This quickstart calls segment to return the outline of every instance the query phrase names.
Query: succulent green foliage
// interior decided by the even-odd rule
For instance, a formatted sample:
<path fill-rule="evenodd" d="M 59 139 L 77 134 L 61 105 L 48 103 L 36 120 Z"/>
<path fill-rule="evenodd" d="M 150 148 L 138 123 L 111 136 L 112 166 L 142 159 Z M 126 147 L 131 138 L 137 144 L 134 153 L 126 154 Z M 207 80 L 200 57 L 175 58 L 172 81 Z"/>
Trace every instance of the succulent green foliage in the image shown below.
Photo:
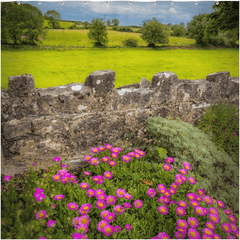
<path fill-rule="evenodd" d="M 218 149 L 224 152 L 228 153 L 236 163 L 239 164 L 239 111 L 235 105 L 229 105 L 225 102 L 219 101 L 218 104 L 209 107 L 206 112 L 200 120 L 198 124 L 198 128 L 204 132 L 211 136 L 211 141 L 215 143 Z"/>
<path fill-rule="evenodd" d="M 182 121 L 178 118 L 175 120 L 169 120 L 159 117 L 154 117 L 146 120 L 148 124 L 146 130 L 151 134 L 153 141 L 157 143 L 157 145 L 167 149 L 168 153 L 168 157 L 173 157 L 175 161 L 171 164 L 177 173 L 183 166 L 183 161 L 190 163 L 191 167 L 191 172 L 193 172 L 197 175 L 195 179 L 198 186 L 209 194 L 216 200 L 219 200 L 231 207 L 234 211 L 238 211 L 239 199 L 239 189 L 231 186 L 239 186 L 239 174 L 238 165 L 225 153 L 218 150 L 216 146 L 211 140 L 210 136 L 188 123 Z"/>

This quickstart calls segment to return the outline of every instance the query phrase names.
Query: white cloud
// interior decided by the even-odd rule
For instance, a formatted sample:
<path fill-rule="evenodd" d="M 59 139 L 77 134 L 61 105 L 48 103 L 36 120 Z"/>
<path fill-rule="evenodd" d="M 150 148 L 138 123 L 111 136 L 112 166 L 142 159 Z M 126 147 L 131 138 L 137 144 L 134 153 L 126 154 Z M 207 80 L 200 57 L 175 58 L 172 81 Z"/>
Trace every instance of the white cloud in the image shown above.
<path fill-rule="evenodd" d="M 177 14 L 177 13 L 176 9 L 172 8 L 171 8 L 168 10 L 170 14 Z"/>

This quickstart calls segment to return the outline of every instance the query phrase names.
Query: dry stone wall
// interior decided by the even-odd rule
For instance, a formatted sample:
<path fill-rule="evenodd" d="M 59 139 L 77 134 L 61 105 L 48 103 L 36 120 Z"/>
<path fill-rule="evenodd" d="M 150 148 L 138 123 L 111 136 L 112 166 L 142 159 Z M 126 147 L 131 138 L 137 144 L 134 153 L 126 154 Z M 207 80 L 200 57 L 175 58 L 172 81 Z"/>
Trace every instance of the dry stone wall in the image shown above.
<path fill-rule="evenodd" d="M 95 72 L 87 76 L 85 83 L 73 83 L 61 86 L 46 88 L 35 88 L 34 78 L 29 74 L 9 77 L 8 90 L 1 89 L 1 166 L 2 174 L 12 175 L 21 173 L 33 163 L 40 163 L 40 169 L 45 163 L 48 167 L 56 163 L 52 159 L 56 156 L 70 160 L 71 170 L 87 166 L 83 159 L 87 155 L 92 155 L 91 148 L 102 146 L 106 143 L 114 142 L 123 134 L 129 134 L 133 128 L 137 129 L 136 133 L 141 139 L 145 138 L 143 130 L 147 124 L 145 120 L 152 117 L 157 116 L 165 118 L 169 115 L 176 117 L 197 127 L 198 122 L 208 107 L 217 103 L 221 99 L 239 107 L 239 77 L 230 77 L 230 73 L 226 71 L 209 74 L 206 79 L 188 80 L 180 80 L 174 72 L 158 72 L 152 78 L 151 82 L 144 78 L 140 82 L 115 88 L 115 72 L 111 70 L 93 71 Z"/>

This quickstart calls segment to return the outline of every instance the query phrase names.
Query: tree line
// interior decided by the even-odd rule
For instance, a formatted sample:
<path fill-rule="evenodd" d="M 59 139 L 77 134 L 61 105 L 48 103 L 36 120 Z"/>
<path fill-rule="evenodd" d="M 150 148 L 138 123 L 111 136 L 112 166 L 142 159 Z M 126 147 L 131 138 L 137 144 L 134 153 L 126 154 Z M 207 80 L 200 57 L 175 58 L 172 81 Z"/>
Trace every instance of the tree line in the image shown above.
<path fill-rule="evenodd" d="M 216 46 L 237 47 L 239 43 L 239 1 L 220 1 L 219 4 L 215 3 L 212 8 L 216 10 L 209 14 L 200 14 L 194 17 L 185 27 L 183 22 L 179 24 L 173 25 L 170 23 L 166 25 L 162 24 L 155 18 L 143 21 L 143 26 L 137 32 L 141 33 L 140 37 L 147 43 L 149 47 L 153 47 L 157 44 L 168 44 L 169 40 L 169 36 L 185 37 L 195 39 L 197 45 L 203 46 L 207 46 L 211 45 Z M 19 4 L 16 2 L 2 2 L 1 7 L 1 43 L 5 44 L 12 40 L 15 45 L 19 43 L 26 43 L 33 45 L 37 45 L 37 43 L 42 43 L 38 36 L 46 36 L 47 32 L 47 29 L 43 27 L 44 19 L 48 21 L 49 26 L 54 29 L 59 29 L 60 27 L 59 20 L 61 20 L 61 14 L 53 10 L 49 10 L 43 15 L 39 9 L 29 4 Z M 109 19 L 105 22 L 102 18 L 93 19 L 90 24 L 86 21 L 82 23 L 84 29 L 89 29 L 88 36 L 91 42 L 96 46 L 105 46 L 108 42 L 107 26 L 111 25 L 113 30 L 133 32 L 133 30 L 129 27 L 119 27 L 119 21 L 113 18 L 112 23 Z M 68 29 L 76 29 L 79 23 L 76 23 Z M 21 39 L 22 35 L 26 36 L 26 39 Z"/>

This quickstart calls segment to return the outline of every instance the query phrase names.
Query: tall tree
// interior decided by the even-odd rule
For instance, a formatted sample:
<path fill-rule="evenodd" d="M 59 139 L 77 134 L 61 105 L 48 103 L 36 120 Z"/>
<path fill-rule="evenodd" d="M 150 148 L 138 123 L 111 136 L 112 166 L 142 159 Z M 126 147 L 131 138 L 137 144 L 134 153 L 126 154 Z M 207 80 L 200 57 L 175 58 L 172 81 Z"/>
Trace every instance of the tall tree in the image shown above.
<path fill-rule="evenodd" d="M 103 21 L 103 19 L 102 18 L 92 19 L 91 24 L 90 31 L 88 32 L 88 36 L 90 40 L 94 43 L 95 46 L 101 46 L 105 44 L 107 44 L 108 40 L 107 33 L 107 27 Z"/>
<path fill-rule="evenodd" d="M 44 14 L 44 18 L 47 20 L 48 20 L 49 25 L 53 27 L 53 29 L 57 29 L 60 28 L 59 21 L 57 20 L 61 20 L 61 14 L 54 10 L 49 10 Z"/>
<path fill-rule="evenodd" d="M 113 26 L 118 27 L 119 23 L 120 22 L 116 19 L 113 19 L 112 22 Z"/>
<path fill-rule="evenodd" d="M 234 30 L 238 36 L 239 34 L 239 1 L 220 1 L 218 6 L 216 3 L 211 7 L 216 10 L 216 11 L 209 14 L 208 16 L 209 24 L 207 28 L 207 31 L 214 33 L 218 33 L 216 32 L 223 30 L 223 31 Z"/>
<path fill-rule="evenodd" d="M 168 43 L 169 41 L 168 37 L 168 33 L 169 32 L 165 31 L 164 25 L 160 23 L 160 22 L 156 20 L 151 21 L 147 20 L 149 21 L 144 21 L 142 22 L 147 23 L 142 27 L 141 32 L 142 33 L 141 38 L 148 43 L 148 46 L 153 47 L 157 44 Z"/>
<path fill-rule="evenodd" d="M 110 19 L 108 19 L 107 21 L 107 25 L 108 27 L 111 23 Z"/>

